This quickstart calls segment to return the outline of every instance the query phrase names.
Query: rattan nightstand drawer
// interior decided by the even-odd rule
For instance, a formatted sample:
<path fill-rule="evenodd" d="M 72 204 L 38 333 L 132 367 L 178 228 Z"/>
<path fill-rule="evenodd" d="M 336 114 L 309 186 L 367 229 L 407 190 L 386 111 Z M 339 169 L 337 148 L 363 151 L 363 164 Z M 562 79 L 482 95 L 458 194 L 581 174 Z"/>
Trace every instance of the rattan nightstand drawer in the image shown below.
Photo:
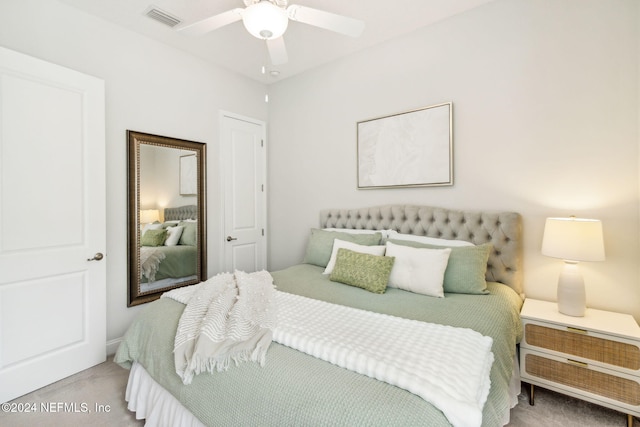
<path fill-rule="evenodd" d="M 568 355 L 636 371 L 640 370 L 640 348 L 636 345 L 592 335 L 586 330 L 574 328 L 559 329 L 532 323 L 525 323 L 525 336 L 526 346 L 543 348 Z"/>
<path fill-rule="evenodd" d="M 640 406 L 640 384 L 637 377 L 625 376 L 591 368 L 586 364 L 553 358 L 546 355 L 540 355 L 526 351 L 523 358 L 525 376 L 529 376 L 552 383 L 594 394 L 620 403 L 629 408 L 637 410 Z"/>
<path fill-rule="evenodd" d="M 534 392 L 536 385 L 627 413 L 627 427 L 633 427 L 634 417 L 640 416 L 640 327 L 631 315 L 601 310 L 587 309 L 584 317 L 570 317 L 558 312 L 557 304 L 533 299 L 526 299 L 521 311 L 524 333 L 520 348 L 520 372 L 522 381 L 529 384 L 529 404 L 534 405 Z"/>

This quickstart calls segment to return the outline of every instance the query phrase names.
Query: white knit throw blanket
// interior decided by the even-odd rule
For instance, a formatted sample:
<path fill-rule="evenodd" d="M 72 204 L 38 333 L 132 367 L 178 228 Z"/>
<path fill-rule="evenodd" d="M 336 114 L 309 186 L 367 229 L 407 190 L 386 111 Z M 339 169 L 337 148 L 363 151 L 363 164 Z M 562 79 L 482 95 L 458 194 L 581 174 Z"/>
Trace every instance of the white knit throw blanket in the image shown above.
<path fill-rule="evenodd" d="M 166 258 L 165 254 L 153 247 L 148 247 L 144 246 L 140 248 L 140 266 L 143 276 L 147 278 L 148 282 L 154 282 L 157 271 L 162 260 Z"/>
<path fill-rule="evenodd" d="M 494 358 L 491 351 L 493 340 L 473 330 L 429 323 L 396 317 L 329 303 L 282 292 L 275 292 L 278 305 L 278 324 L 272 340 L 339 366 L 399 387 L 418 395 L 442 411 L 454 427 L 479 427 L 482 422 L 482 410 L 490 390 L 490 371 Z"/>
<path fill-rule="evenodd" d="M 210 372 L 227 370 L 232 362 L 254 361 L 264 365 L 267 350 L 272 340 L 272 332 L 275 326 L 276 314 L 273 280 L 270 274 L 265 271 L 250 273 L 235 271 L 234 274 L 223 273 L 197 285 L 176 289 L 162 295 L 187 305 L 179 321 L 175 339 L 174 351 L 176 372 L 181 378 L 184 384 L 190 384 L 194 375 L 207 371 Z"/>
<path fill-rule="evenodd" d="M 226 369 L 231 361 L 254 360 L 263 364 L 271 340 L 339 366 L 404 389 L 421 397 L 442 411 L 454 427 L 479 427 L 482 422 L 482 410 L 490 390 L 490 372 L 494 357 L 491 351 L 493 340 L 473 330 L 423 322 L 342 306 L 274 290 L 271 276 L 265 272 L 248 274 L 238 272 L 222 274 L 198 285 L 178 289 L 163 294 L 187 305 L 178 327 L 175 344 L 176 370 L 185 384 L 189 384 L 194 375 L 201 372 Z"/>

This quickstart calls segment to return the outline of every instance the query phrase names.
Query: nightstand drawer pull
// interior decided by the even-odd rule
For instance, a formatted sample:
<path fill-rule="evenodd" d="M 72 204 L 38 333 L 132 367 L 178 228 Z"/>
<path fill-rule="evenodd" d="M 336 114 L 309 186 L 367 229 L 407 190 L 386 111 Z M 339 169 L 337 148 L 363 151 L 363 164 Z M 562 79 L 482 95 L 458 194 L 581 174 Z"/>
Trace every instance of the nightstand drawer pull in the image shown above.
<path fill-rule="evenodd" d="M 567 359 L 567 363 L 571 364 L 572 365 L 584 368 L 588 368 L 588 364 L 586 363 L 570 359 Z"/>
<path fill-rule="evenodd" d="M 586 330 L 572 327 L 568 327 L 566 328 L 568 332 L 576 333 L 581 334 L 588 334 L 588 331 Z"/>

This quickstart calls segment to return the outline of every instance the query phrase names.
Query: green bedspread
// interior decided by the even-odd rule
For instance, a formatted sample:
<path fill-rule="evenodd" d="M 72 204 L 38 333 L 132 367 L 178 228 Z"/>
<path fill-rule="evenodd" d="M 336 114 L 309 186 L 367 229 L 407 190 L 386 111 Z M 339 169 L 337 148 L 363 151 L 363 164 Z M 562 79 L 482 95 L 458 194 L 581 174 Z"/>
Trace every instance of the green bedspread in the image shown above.
<path fill-rule="evenodd" d="M 161 252 L 165 255 L 165 259 L 161 261 L 157 272 L 155 276 L 155 281 L 170 278 L 178 278 L 191 276 L 196 274 L 197 266 L 197 247 L 188 245 L 177 245 L 175 246 L 161 246 L 152 248 Z M 141 283 L 147 283 L 147 277 L 141 276 Z"/>
<path fill-rule="evenodd" d="M 367 426 L 449 426 L 448 421 L 440 411 L 417 396 L 401 389 L 330 364 L 276 343 L 271 343 L 264 368 L 254 363 L 243 363 L 225 372 L 195 376 L 192 385 L 184 386 L 175 372 L 172 348 L 176 327 L 185 306 L 171 299 L 163 298 L 148 305 L 128 330 L 115 358 L 116 362 L 128 368 L 134 360 L 140 363 L 148 373 L 205 424 L 211 426 L 251 425 L 268 426 L 320 426 L 324 425 Z M 490 295 L 446 294 L 445 298 L 434 298 L 391 288 L 381 295 L 329 281 L 327 276 L 322 275 L 323 268 L 303 264 L 272 273 L 278 289 L 331 302 L 408 318 L 474 329 L 494 338 L 493 349 L 495 360 L 491 372 L 491 390 L 483 414 L 483 427 L 501 425 L 502 416 L 509 407 L 508 384 L 512 372 L 515 346 L 523 333 L 518 313 L 523 302 L 514 291 L 502 284 L 488 283 Z"/>

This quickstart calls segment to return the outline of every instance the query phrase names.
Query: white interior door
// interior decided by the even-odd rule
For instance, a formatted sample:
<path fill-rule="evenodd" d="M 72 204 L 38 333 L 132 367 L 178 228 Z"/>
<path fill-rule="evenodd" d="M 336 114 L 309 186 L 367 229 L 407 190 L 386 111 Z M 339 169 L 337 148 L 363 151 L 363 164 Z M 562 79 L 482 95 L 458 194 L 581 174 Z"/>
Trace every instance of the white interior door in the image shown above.
<path fill-rule="evenodd" d="M 104 85 L 102 80 L 0 47 L 0 401 L 5 402 L 106 360 L 106 260 L 89 260 L 105 249 Z"/>
<path fill-rule="evenodd" d="M 266 161 L 265 124 L 259 121 L 227 113 L 221 113 L 221 158 L 224 186 L 224 234 L 223 249 L 224 259 L 223 264 L 225 271 L 239 270 L 249 272 L 266 269 Z"/>

